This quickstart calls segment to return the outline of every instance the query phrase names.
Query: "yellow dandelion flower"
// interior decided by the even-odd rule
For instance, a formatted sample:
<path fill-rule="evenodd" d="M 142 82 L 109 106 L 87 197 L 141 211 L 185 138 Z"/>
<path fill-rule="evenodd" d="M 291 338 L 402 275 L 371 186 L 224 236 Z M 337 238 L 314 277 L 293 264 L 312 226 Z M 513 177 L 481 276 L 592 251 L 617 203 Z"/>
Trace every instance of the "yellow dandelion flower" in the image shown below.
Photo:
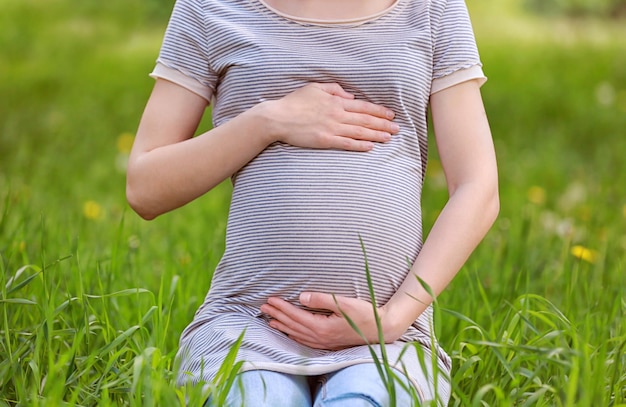
<path fill-rule="evenodd" d="M 120 153 L 124 153 L 126 154 L 130 153 L 132 147 L 134 142 L 134 138 L 135 138 L 134 134 L 127 132 L 125 132 L 118 136 L 117 141 L 117 148 Z"/>
<path fill-rule="evenodd" d="M 530 202 L 537 205 L 542 205 L 545 203 L 546 199 L 546 193 L 545 189 L 539 186 L 534 186 L 530 187 L 527 193 L 527 197 Z"/>
<path fill-rule="evenodd" d="M 576 245 L 571 248 L 571 254 L 575 257 L 579 259 L 583 260 L 589 263 L 595 263 L 599 254 L 594 250 L 592 250 L 580 245 Z"/>
<path fill-rule="evenodd" d="M 19 249 L 20 252 L 24 252 L 26 248 L 26 242 L 24 241 L 20 241 L 19 246 L 18 245 Z"/>
<path fill-rule="evenodd" d="M 92 200 L 84 202 L 83 209 L 83 215 L 88 219 L 93 220 L 97 220 L 101 218 L 103 214 L 102 207 L 96 202 Z"/>
<path fill-rule="evenodd" d="M 626 204 L 625 204 L 622 209 L 622 213 L 624 218 L 626 219 Z"/>

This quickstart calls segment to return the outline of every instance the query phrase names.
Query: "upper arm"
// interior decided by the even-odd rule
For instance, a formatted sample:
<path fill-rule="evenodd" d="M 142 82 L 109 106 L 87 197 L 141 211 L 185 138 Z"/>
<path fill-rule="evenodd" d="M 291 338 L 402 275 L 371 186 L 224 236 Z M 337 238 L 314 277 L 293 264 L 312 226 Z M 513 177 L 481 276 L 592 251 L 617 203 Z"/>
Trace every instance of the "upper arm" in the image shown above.
<path fill-rule="evenodd" d="M 193 137 L 208 104 L 206 100 L 195 93 L 183 87 L 163 79 L 157 79 L 142 116 L 131 154 L 131 161 L 142 154 L 163 146 L 180 142 Z"/>
<path fill-rule="evenodd" d="M 490 130 L 481 95 L 478 81 L 470 80 L 453 86 L 431 95 L 431 110 L 437 147 L 441 161 L 446 177 L 451 195 L 460 184 L 476 182 L 492 185 L 497 185 L 497 170 L 495 153 Z"/>
<path fill-rule="evenodd" d="M 142 117 L 131 156 L 131 161 L 142 153 L 151 151 L 159 147 L 179 142 L 191 138 L 194 134 L 215 89 L 217 75 L 211 68 L 206 19 L 205 1 L 197 0 L 178 0 L 175 4 L 168 24 L 155 68 L 151 75 L 156 81 Z"/>

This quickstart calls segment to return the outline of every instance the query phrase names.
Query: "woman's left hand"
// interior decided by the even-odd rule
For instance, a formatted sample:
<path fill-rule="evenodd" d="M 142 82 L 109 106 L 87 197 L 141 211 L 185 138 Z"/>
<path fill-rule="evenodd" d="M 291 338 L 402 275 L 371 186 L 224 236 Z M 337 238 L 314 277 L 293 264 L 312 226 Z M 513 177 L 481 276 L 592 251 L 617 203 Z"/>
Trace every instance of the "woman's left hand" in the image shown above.
<path fill-rule="evenodd" d="M 310 292 L 300 294 L 300 303 L 308 308 L 332 311 L 331 315 L 323 315 L 310 312 L 295 306 L 288 302 L 276 297 L 269 298 L 266 304 L 261 306 L 261 311 L 271 317 L 270 326 L 283 332 L 296 341 L 312 348 L 334 350 L 359 345 L 376 343 L 380 342 L 379 334 L 372 304 L 366 301 L 353 298 L 337 296 L 323 293 Z M 397 333 L 385 327 L 386 317 L 386 310 L 383 305 L 376 310 L 381 323 L 384 341 L 388 343 L 394 341 L 400 337 L 403 332 Z M 358 328 L 361 335 L 349 324 L 344 315 L 348 317 Z"/>

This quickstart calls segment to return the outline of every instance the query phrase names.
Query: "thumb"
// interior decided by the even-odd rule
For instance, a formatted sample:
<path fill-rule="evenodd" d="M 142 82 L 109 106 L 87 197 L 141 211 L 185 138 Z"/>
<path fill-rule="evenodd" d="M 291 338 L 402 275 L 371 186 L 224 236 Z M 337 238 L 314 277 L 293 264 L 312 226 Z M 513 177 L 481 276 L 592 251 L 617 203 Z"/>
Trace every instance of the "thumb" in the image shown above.
<path fill-rule="evenodd" d="M 302 292 L 299 299 L 301 304 L 305 306 L 310 308 L 317 309 L 329 310 L 335 312 L 339 312 L 339 308 L 336 303 L 339 301 L 339 297 L 336 297 L 331 294 L 322 293 L 314 292 Z"/>

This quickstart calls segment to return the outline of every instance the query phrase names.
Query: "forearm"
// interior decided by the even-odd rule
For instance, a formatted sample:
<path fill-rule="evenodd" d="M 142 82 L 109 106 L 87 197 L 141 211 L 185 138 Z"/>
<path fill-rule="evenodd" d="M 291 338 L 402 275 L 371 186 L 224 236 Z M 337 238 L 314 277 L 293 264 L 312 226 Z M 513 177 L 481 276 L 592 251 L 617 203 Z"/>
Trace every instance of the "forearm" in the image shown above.
<path fill-rule="evenodd" d="M 135 157 L 131 156 L 129 164 L 127 182 L 127 196 L 130 204 L 143 218 L 150 219 L 183 205 L 202 195 L 233 174 L 260 153 L 270 142 L 270 138 L 264 133 L 263 117 L 252 110 L 246 112 L 226 123 L 199 136 L 176 143 L 162 146 L 149 151 L 137 153 Z"/>
<path fill-rule="evenodd" d="M 450 198 L 432 228 L 406 279 L 386 305 L 389 310 L 388 322 L 400 335 L 434 300 L 419 280 L 429 287 L 434 296 L 440 294 L 458 272 L 472 252 L 483 238 L 495 220 L 499 209 L 497 164 L 493 143 L 478 84 L 474 81 L 468 81 L 431 95 L 431 108 L 435 135 L 438 151 L 447 181 Z"/>
<path fill-rule="evenodd" d="M 394 295 L 385 305 L 387 330 L 400 336 L 431 303 L 433 299 L 419 280 L 420 279 L 427 285 L 435 296 L 441 293 L 456 275 L 467 259 L 486 234 L 493 223 L 499 210 L 499 203 L 496 181 L 488 183 L 473 183 L 459 187 L 450 198 L 434 225 L 407 277 Z"/>

